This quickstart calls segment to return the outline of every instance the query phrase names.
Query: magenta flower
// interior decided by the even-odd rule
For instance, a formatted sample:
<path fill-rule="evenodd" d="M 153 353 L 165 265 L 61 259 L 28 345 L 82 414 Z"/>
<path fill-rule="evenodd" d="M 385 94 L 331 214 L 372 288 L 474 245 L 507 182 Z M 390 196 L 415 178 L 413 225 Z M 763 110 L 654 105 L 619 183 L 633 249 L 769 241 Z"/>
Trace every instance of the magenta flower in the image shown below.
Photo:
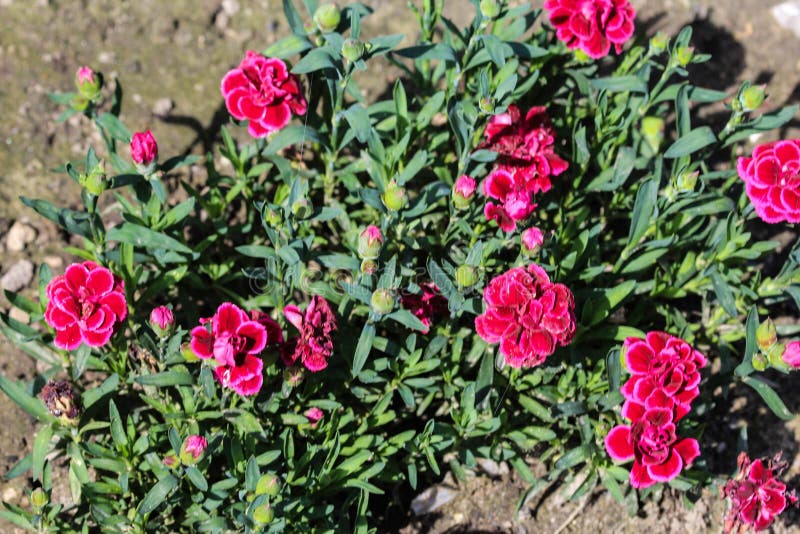
<path fill-rule="evenodd" d="M 146 167 L 153 165 L 157 161 L 158 153 L 158 147 L 155 139 L 150 129 L 143 132 L 137 132 L 133 134 L 130 143 L 130 151 L 132 160 L 139 166 Z"/>
<path fill-rule="evenodd" d="M 336 318 L 327 300 L 320 296 L 314 295 L 304 313 L 295 305 L 286 306 L 283 311 L 286 319 L 296 327 L 300 333 L 299 337 L 289 341 L 282 352 L 282 359 L 288 367 L 299 361 L 310 371 L 317 372 L 326 368 L 333 351 L 333 334 L 338 328 Z"/>
<path fill-rule="evenodd" d="M 198 435 L 189 435 L 184 441 L 181 450 L 181 462 L 191 465 L 198 462 L 204 453 L 208 445 L 206 438 Z"/>
<path fill-rule="evenodd" d="M 168 335 L 175 323 L 172 311 L 167 306 L 158 306 L 151 311 L 149 320 L 151 326 L 157 334 L 161 335 L 163 334 Z"/>
<path fill-rule="evenodd" d="M 229 387 L 242 396 L 254 395 L 259 392 L 263 383 L 263 362 L 259 355 L 266 346 L 268 341 L 267 328 L 260 322 L 252 319 L 242 310 L 231 303 L 222 303 L 212 319 L 201 319 L 201 326 L 196 327 L 191 331 L 192 339 L 190 344 L 194 354 L 203 359 L 214 358 L 219 365 L 214 369 L 216 377 L 224 387 Z M 208 322 L 211 326 L 210 332 L 207 326 Z"/>
<path fill-rule="evenodd" d="M 282 59 L 266 58 L 253 51 L 247 51 L 246 55 L 238 67 L 228 72 L 221 81 L 221 91 L 228 110 L 233 117 L 239 120 L 249 120 L 248 132 L 254 137 L 264 137 L 285 127 L 290 121 L 292 114 L 302 115 L 306 113 L 307 103 L 302 93 L 298 79 L 290 73 Z"/>
<path fill-rule="evenodd" d="M 521 239 L 525 251 L 532 254 L 539 250 L 544 241 L 544 236 L 541 230 L 536 227 L 531 227 L 522 232 Z"/>
<path fill-rule="evenodd" d="M 93 348 L 105 345 L 127 316 L 128 313 L 123 281 L 109 270 L 89 260 L 82 263 L 75 263 L 66 268 L 65 274 L 55 277 L 48 285 L 46 290 L 48 301 L 44 320 L 57 332 L 54 342 L 57 347 L 67 350 L 76 350 L 82 342 Z"/>
<path fill-rule="evenodd" d="M 646 410 L 653 408 L 666 408 L 674 411 L 674 420 L 678 421 L 690 411 L 692 401 L 699 395 L 700 371 L 707 363 L 706 357 L 683 340 L 663 332 L 648 332 L 645 339 L 628 337 L 623 344 L 625 363 L 632 376 L 626 382 L 620 390 L 626 400 L 622 412 L 623 416 L 633 421 L 638 420 Z"/>
<path fill-rule="evenodd" d="M 548 191 L 551 187 L 551 176 L 557 176 L 567 170 L 569 164 L 554 152 L 555 133 L 544 106 L 532 107 L 523 118 L 520 109 L 514 105 L 509 105 L 507 112 L 493 116 L 487 125 L 484 134 L 487 140 L 479 147 L 499 153 L 495 169 L 505 171 L 511 175 L 514 182 L 531 194 Z"/>
<path fill-rule="evenodd" d="M 438 287 L 433 282 L 427 282 L 419 285 L 421 293 L 417 294 L 406 292 L 401 293 L 401 306 L 415 315 L 424 324 L 426 328 L 422 333 L 427 334 L 432 323 L 435 318 L 448 312 L 448 305 L 447 300 L 441 293 Z"/>
<path fill-rule="evenodd" d="M 741 452 L 738 459 L 739 472 L 736 477 L 721 488 L 721 494 L 731 500 L 731 506 L 725 517 L 724 533 L 744 532 L 748 526 L 758 531 L 768 528 L 783 511 L 789 503 L 794 504 L 799 500 L 793 491 L 787 491 L 786 484 L 776 478 L 787 468 L 787 463 L 782 461 L 780 452 L 771 460 L 759 459 L 752 462 L 746 453 Z"/>
<path fill-rule="evenodd" d="M 531 264 L 527 268 L 516 267 L 492 279 L 484 291 L 485 311 L 475 319 L 476 330 L 480 337 L 491 344 L 499 343 L 506 362 L 513 367 L 532 367 L 540 364 L 555 351 L 557 345 L 564 346 L 570 343 L 574 335 L 576 326 L 573 294 L 565 285 L 551 282 L 546 272 L 539 265 Z"/>
<path fill-rule="evenodd" d="M 800 222 L 800 139 L 793 139 L 762 144 L 755 147 L 751 157 L 739 157 L 737 167 L 739 176 L 745 183 L 745 189 L 759 217 L 767 223 L 789 222 L 794 223 Z"/>
<path fill-rule="evenodd" d="M 633 459 L 634 463 L 630 473 L 630 483 L 635 488 L 644 488 L 659 482 L 666 482 L 677 477 L 684 468 L 692 463 L 700 454 L 698 442 L 692 438 L 678 439 L 671 409 L 655 408 L 645 412 L 642 417 L 631 425 L 620 425 L 611 430 L 605 440 L 606 449 L 610 457 L 617 461 L 627 461 Z"/>
<path fill-rule="evenodd" d="M 544 8 L 549 10 L 549 19 L 556 31 L 558 39 L 564 42 L 571 49 L 580 48 L 592 58 L 600 58 L 608 55 L 612 44 L 619 55 L 623 44 L 632 36 L 634 29 L 635 10 L 627 0 L 545 0 Z"/>
<path fill-rule="evenodd" d="M 786 346 L 783 354 L 782 355 L 782 360 L 788 365 L 796 369 L 800 367 L 800 341 L 790 341 Z"/>
<path fill-rule="evenodd" d="M 537 205 L 532 200 L 532 195 L 527 187 L 527 183 L 521 179 L 521 175 L 511 173 L 505 170 L 499 169 L 492 172 L 483 184 L 483 191 L 486 196 L 501 201 L 497 204 L 488 201 L 484 209 L 484 213 L 487 220 L 496 220 L 500 228 L 507 233 L 515 230 L 517 221 L 525 220 L 533 211 Z"/>
<path fill-rule="evenodd" d="M 319 422 L 324 415 L 323 411 L 317 407 L 312 407 L 305 411 L 304 414 L 311 424 L 311 428 L 316 428 Z"/>

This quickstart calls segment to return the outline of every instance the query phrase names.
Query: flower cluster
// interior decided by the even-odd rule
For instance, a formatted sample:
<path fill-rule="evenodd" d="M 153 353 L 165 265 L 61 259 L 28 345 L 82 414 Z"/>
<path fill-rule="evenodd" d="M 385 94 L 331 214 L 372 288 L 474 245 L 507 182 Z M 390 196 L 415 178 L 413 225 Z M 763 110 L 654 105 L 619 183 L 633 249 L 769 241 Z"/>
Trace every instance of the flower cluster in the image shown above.
<path fill-rule="evenodd" d="M 609 54 L 612 43 L 617 53 L 621 52 L 623 44 L 632 36 L 634 29 L 635 10 L 627 0 L 546 0 L 543 7 L 549 11 L 549 21 L 556 30 L 557 37 L 571 49 L 579 48 L 592 58 L 600 58 Z"/>
<path fill-rule="evenodd" d="M 745 183 L 745 189 L 759 217 L 767 223 L 776 223 L 784 221 L 794 223 L 800 222 L 800 139 L 794 139 L 767 143 L 756 146 L 751 157 L 740 157 L 737 166 L 739 176 Z"/>
<path fill-rule="evenodd" d="M 493 116 L 485 129 L 486 140 L 480 147 L 498 153 L 495 167 L 483 185 L 483 192 L 487 196 L 500 202 L 487 202 L 484 213 L 488 220 L 496 220 L 501 229 L 509 233 L 516 228 L 516 223 L 529 217 L 536 206 L 532 198 L 537 192 L 548 192 L 552 188 L 551 178 L 564 172 L 569 164 L 554 152 L 555 134 L 544 107 L 532 107 L 523 118 L 520 109 L 514 105 L 509 105 L 507 112 Z"/>
<path fill-rule="evenodd" d="M 663 332 L 649 332 L 644 339 L 632 337 L 626 338 L 623 347 L 625 363 L 632 376 L 620 389 L 625 399 L 622 415 L 631 421 L 631 425 L 618 425 L 610 431 L 605 441 L 606 448 L 612 459 L 619 461 L 635 460 L 629 476 L 631 485 L 636 488 L 645 488 L 657 482 L 666 482 L 673 479 L 700 454 L 698 442 L 692 438 L 679 438 L 676 433 L 676 423 L 690 411 L 690 404 L 699 394 L 700 371 L 707 363 L 706 357 L 683 340 Z"/>
<path fill-rule="evenodd" d="M 556 346 L 564 346 L 570 343 L 574 335 L 576 323 L 574 312 L 574 300 L 572 292 L 562 284 L 552 283 L 546 272 L 539 265 L 531 264 L 527 268 L 516 267 L 492 279 L 484 291 L 485 311 L 475 319 L 476 332 L 488 343 L 499 343 L 506 362 L 513 367 L 532 367 L 540 364 L 555 351 Z"/>
<path fill-rule="evenodd" d="M 338 327 L 336 318 L 327 300 L 320 296 L 313 296 L 304 313 L 297 306 L 291 305 L 284 308 L 283 312 L 286 319 L 296 327 L 299 332 L 299 336 L 287 341 L 282 352 L 282 359 L 286 365 L 294 365 L 299 362 L 308 370 L 314 372 L 320 371 L 326 368 L 333 351 L 333 335 Z"/>
<path fill-rule="evenodd" d="M 794 491 L 787 491 L 786 484 L 776 478 L 787 468 L 787 463 L 781 460 L 780 452 L 772 459 L 759 459 L 752 461 L 744 451 L 739 455 L 737 476 L 720 489 L 722 495 L 731 500 L 731 506 L 726 514 L 724 522 L 724 532 L 737 534 L 745 532 L 751 526 L 757 531 L 766 529 L 774 522 L 775 518 L 783 512 L 789 503 L 796 504 L 798 499 Z"/>
<path fill-rule="evenodd" d="M 285 127 L 291 119 L 292 114 L 301 115 L 306 113 L 307 103 L 302 93 L 299 80 L 289 72 L 286 65 L 281 59 L 267 58 L 253 51 L 247 51 L 245 57 L 238 66 L 227 73 L 222 79 L 221 90 L 229 113 L 238 120 L 249 120 L 248 132 L 255 138 L 264 137 Z"/>
<path fill-rule="evenodd" d="M 67 268 L 64 275 L 57 276 L 47 285 L 46 292 L 48 299 L 45 315 L 46 323 L 57 331 L 54 342 L 57 347 L 66 350 L 75 350 L 83 343 L 91 347 L 99 347 L 105 345 L 127 316 L 128 312 L 123 281 L 108 269 L 90 261 L 72 264 Z"/>

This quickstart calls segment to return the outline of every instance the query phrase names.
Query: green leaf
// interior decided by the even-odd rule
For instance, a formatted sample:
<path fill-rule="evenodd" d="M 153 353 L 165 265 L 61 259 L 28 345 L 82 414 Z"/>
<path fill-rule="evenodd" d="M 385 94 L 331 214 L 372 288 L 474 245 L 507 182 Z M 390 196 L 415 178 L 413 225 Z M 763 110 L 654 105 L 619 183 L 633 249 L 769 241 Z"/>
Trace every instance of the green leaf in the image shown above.
<path fill-rule="evenodd" d="M 744 358 L 740 364 L 736 367 L 734 372 L 738 376 L 746 376 L 751 374 L 754 370 L 752 363 L 752 357 L 759 349 L 757 342 L 757 329 L 759 325 L 759 320 L 757 307 L 754 303 L 749 312 L 746 322 L 746 342 Z"/>
<path fill-rule="evenodd" d="M 738 316 L 738 312 L 736 308 L 735 299 L 731 288 L 718 272 L 714 271 L 710 275 L 714 291 L 718 299 L 720 304 L 729 315 L 734 318 Z"/>
<path fill-rule="evenodd" d="M 707 126 L 702 126 L 692 130 L 675 141 L 667 150 L 664 154 L 664 158 L 673 159 L 689 155 L 717 141 L 716 137 L 711 129 Z"/>
<path fill-rule="evenodd" d="M 366 323 L 363 328 L 354 354 L 352 368 L 351 372 L 354 377 L 358 376 L 372 348 L 376 332 L 375 325 L 371 323 Z"/>
<path fill-rule="evenodd" d="M 751 376 L 744 376 L 741 381 L 754 389 L 760 395 L 772 412 L 782 420 L 790 420 L 795 416 L 785 405 L 776 392 L 768 385 L 759 378 Z"/>
<path fill-rule="evenodd" d="M 110 376 L 98 387 L 94 387 L 86 390 L 82 396 L 82 401 L 84 409 L 88 409 L 104 396 L 115 391 L 119 383 L 120 376 L 115 373 Z"/>
<path fill-rule="evenodd" d="M 0 376 L 0 389 L 14 402 L 31 415 L 42 421 L 51 422 L 56 420 L 49 412 L 41 401 L 37 398 L 31 396 L 18 384 L 10 380 L 4 376 Z"/>
<path fill-rule="evenodd" d="M 448 61 L 456 63 L 457 59 L 454 50 L 448 45 L 440 43 L 434 44 L 427 44 L 409 47 L 394 51 L 395 54 L 405 57 L 417 60 L 432 60 L 436 59 Z"/>
<path fill-rule="evenodd" d="M 366 143 L 370 135 L 372 128 L 369 115 L 367 111 L 361 104 L 355 103 L 345 111 L 343 115 L 354 131 L 359 142 Z"/>
<path fill-rule="evenodd" d="M 643 93 L 647 93 L 647 85 L 643 80 L 636 76 L 631 75 L 629 76 L 609 77 L 592 79 L 590 83 L 594 89 L 605 90 L 611 92 L 623 92 L 627 91 Z"/>
<path fill-rule="evenodd" d="M 123 448 L 127 446 L 128 441 L 123 426 L 120 414 L 113 400 L 109 400 L 109 404 L 110 432 L 113 440 L 118 450 L 123 450 Z"/>
<path fill-rule="evenodd" d="M 143 385 L 147 385 L 161 387 L 181 385 L 194 385 L 194 378 L 188 371 L 171 370 L 163 372 L 139 376 L 135 378 L 135 382 Z"/>
<path fill-rule="evenodd" d="M 131 139 L 131 133 L 127 128 L 115 115 L 106 112 L 101 114 L 96 120 L 97 124 L 107 131 L 109 135 L 115 139 L 128 143 Z"/>
<path fill-rule="evenodd" d="M 396 177 L 396 181 L 398 185 L 403 186 L 421 171 L 427 162 L 427 152 L 424 150 L 419 150 L 406 164 L 402 172 L 399 173 Z"/>
<path fill-rule="evenodd" d="M 310 73 L 325 69 L 332 69 L 338 71 L 337 66 L 329 50 L 325 48 L 317 48 L 312 50 L 296 63 L 291 72 L 297 75 Z"/>
<path fill-rule="evenodd" d="M 654 178 L 644 182 L 638 189 L 633 211 L 627 244 L 629 246 L 636 244 L 648 229 L 655 210 L 658 193 L 659 180 Z"/>
<path fill-rule="evenodd" d="M 32 477 L 35 479 L 41 479 L 46 457 L 50 448 L 50 442 L 53 435 L 53 430 L 51 425 L 46 425 L 40 429 L 35 438 L 32 453 Z"/>
<path fill-rule="evenodd" d="M 202 492 L 208 491 L 208 484 L 206 479 L 202 473 L 194 466 L 189 466 L 185 468 L 185 473 L 192 484 L 198 489 Z"/>
<path fill-rule="evenodd" d="M 285 59 L 309 49 L 313 46 L 307 38 L 297 35 L 291 35 L 281 39 L 268 47 L 262 53 L 263 56 L 274 58 Z"/>
<path fill-rule="evenodd" d="M 299 13 L 293 4 L 293 0 L 282 0 L 284 14 L 293 34 L 300 36 L 305 35 L 305 32 L 302 19 Z"/>
<path fill-rule="evenodd" d="M 22 203 L 31 208 L 44 217 L 54 222 L 72 234 L 75 234 L 90 239 L 92 238 L 92 233 L 89 214 L 72 210 L 65 208 L 59 208 L 47 201 L 39 199 L 31 199 L 21 195 L 20 199 Z"/>
<path fill-rule="evenodd" d="M 582 323 L 587 327 L 591 327 L 599 323 L 608 317 L 613 309 L 622 303 L 633 291 L 637 285 L 637 280 L 629 280 L 611 288 L 596 290 L 584 306 L 584 310 L 582 318 Z"/>
<path fill-rule="evenodd" d="M 275 155 L 281 150 L 289 145 L 302 144 L 306 142 L 313 143 L 321 143 L 322 141 L 315 129 L 310 127 L 297 125 L 292 125 L 284 128 L 273 135 L 262 153 L 265 157 Z"/>
<path fill-rule="evenodd" d="M 555 464 L 555 469 L 569 469 L 581 463 L 590 457 L 590 447 L 583 445 L 569 451 L 560 458 Z"/>
<path fill-rule="evenodd" d="M 192 254 L 192 250 L 188 247 L 175 239 L 159 232 L 154 231 L 146 227 L 128 222 L 125 222 L 118 226 L 111 228 L 107 233 L 106 237 L 108 241 L 115 241 L 124 243 L 128 243 L 151 250 L 170 250 L 182 253 Z"/>
<path fill-rule="evenodd" d="M 174 475 L 169 474 L 158 482 L 150 489 L 141 502 L 138 511 L 138 515 L 141 516 L 148 514 L 165 502 L 166 498 L 169 494 L 177 485 L 179 481 Z"/>

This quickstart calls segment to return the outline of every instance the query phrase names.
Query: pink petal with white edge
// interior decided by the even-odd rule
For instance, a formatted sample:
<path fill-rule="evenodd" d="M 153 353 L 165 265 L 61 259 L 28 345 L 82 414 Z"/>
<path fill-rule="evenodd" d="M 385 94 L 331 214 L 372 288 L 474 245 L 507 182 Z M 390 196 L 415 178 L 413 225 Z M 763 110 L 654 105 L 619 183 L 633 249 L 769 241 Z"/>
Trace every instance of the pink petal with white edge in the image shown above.
<path fill-rule="evenodd" d="M 605 442 L 606 449 L 610 457 L 616 461 L 627 461 L 633 458 L 634 454 L 633 446 L 630 441 L 630 426 L 624 425 L 620 425 L 612 429 L 606 437 Z"/>
<path fill-rule="evenodd" d="M 212 329 L 215 335 L 227 334 L 230 335 L 236 332 L 239 325 L 243 322 L 249 319 L 242 310 L 232 303 L 227 302 L 220 305 L 212 321 L 213 328 Z"/>
<path fill-rule="evenodd" d="M 700 450 L 698 440 L 691 438 L 685 438 L 674 445 L 673 449 L 680 455 L 683 461 L 684 465 L 689 466 L 700 454 Z"/>
<path fill-rule="evenodd" d="M 637 462 L 634 462 L 630 474 L 630 482 L 632 487 L 639 489 L 648 487 L 656 483 L 655 482 L 650 475 L 646 467 Z"/>
<path fill-rule="evenodd" d="M 652 479 L 658 482 L 666 482 L 673 479 L 679 475 L 683 467 L 683 461 L 680 455 L 673 449 L 667 461 L 661 464 L 648 466 L 647 469 Z"/>
<path fill-rule="evenodd" d="M 86 287 L 90 290 L 93 295 L 104 295 L 110 292 L 113 288 L 114 284 L 114 280 L 113 276 L 109 270 L 101 267 L 94 270 L 89 273 L 86 279 Z"/>
<path fill-rule="evenodd" d="M 75 350 L 81 345 L 82 341 L 81 333 L 77 325 L 72 325 L 57 331 L 57 335 L 55 336 L 54 343 L 58 348 L 65 350 Z"/>
<path fill-rule="evenodd" d="M 213 356 L 213 345 L 214 339 L 212 334 L 203 326 L 197 326 L 191 332 L 191 337 L 190 346 L 195 355 L 202 359 L 207 359 Z"/>
<path fill-rule="evenodd" d="M 643 342 L 640 342 L 629 345 L 625 354 L 626 366 L 631 373 L 638 374 L 644 374 L 649 373 L 650 363 L 654 356 L 653 350 L 648 345 Z"/>

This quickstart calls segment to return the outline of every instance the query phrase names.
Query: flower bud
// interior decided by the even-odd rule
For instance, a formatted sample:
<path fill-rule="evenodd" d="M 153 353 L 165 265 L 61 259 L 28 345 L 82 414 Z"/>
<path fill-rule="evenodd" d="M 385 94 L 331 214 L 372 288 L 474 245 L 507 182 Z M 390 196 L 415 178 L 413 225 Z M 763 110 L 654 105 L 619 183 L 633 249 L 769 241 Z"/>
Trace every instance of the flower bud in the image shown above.
<path fill-rule="evenodd" d="M 800 368 L 800 341 L 795 341 L 787 343 L 781 356 L 783 361 L 788 365 L 795 369 Z"/>
<path fill-rule="evenodd" d="M 76 423 L 79 416 L 81 408 L 80 399 L 69 382 L 65 381 L 49 381 L 43 388 L 40 394 L 40 397 L 51 414 L 56 417 L 60 417 L 63 423 Z"/>
<path fill-rule="evenodd" d="M 384 288 L 373 291 L 371 298 L 371 305 L 372 309 L 376 314 L 381 315 L 387 314 L 391 312 L 394 306 L 394 298 L 391 291 Z"/>
<path fill-rule="evenodd" d="M 181 354 L 187 362 L 199 362 L 200 358 L 196 354 L 191 347 L 189 343 L 183 343 L 180 348 Z"/>
<path fill-rule="evenodd" d="M 258 481 L 255 492 L 258 495 L 266 495 L 274 497 L 279 494 L 281 486 L 279 478 L 273 474 L 264 474 Z"/>
<path fill-rule="evenodd" d="M 744 111 L 749 112 L 753 111 L 759 108 L 766 98 L 765 85 L 759 86 L 750 86 L 741 93 L 740 102 Z"/>
<path fill-rule="evenodd" d="M 379 257 L 380 252 L 384 239 L 382 232 L 376 225 L 370 225 L 365 229 L 363 230 L 359 236 L 358 243 L 358 254 L 364 259 L 375 259 Z"/>
<path fill-rule="evenodd" d="M 90 101 L 95 99 L 99 94 L 102 83 L 100 76 L 87 66 L 83 66 L 76 71 L 75 84 L 81 96 Z"/>
<path fill-rule="evenodd" d="M 181 465 L 180 459 L 178 457 L 174 452 L 170 452 L 162 459 L 162 464 L 173 471 L 175 469 Z"/>
<path fill-rule="evenodd" d="M 313 211 L 313 206 L 306 198 L 302 198 L 297 200 L 292 204 L 291 209 L 293 214 L 297 219 L 301 220 L 305 219 L 310 216 Z"/>
<path fill-rule="evenodd" d="M 523 252 L 527 255 L 534 255 L 538 252 L 544 241 L 544 237 L 542 231 L 536 227 L 532 227 L 527 229 L 522 233 L 521 238 Z"/>
<path fill-rule="evenodd" d="M 180 458 L 181 462 L 187 465 L 194 465 L 199 462 L 204 453 L 208 445 L 207 441 L 204 437 L 197 435 L 191 435 L 185 439 L 182 445 L 180 453 Z"/>
<path fill-rule="evenodd" d="M 457 284 L 462 288 L 468 288 L 476 284 L 478 280 L 477 270 L 472 266 L 468 265 L 461 265 L 456 269 L 455 277 Z"/>
<path fill-rule="evenodd" d="M 265 503 L 256 508 L 253 512 L 253 518 L 257 523 L 262 524 L 267 524 L 271 522 L 274 518 L 274 513 L 269 502 L 265 502 Z"/>
<path fill-rule="evenodd" d="M 276 210 L 268 209 L 265 213 L 264 218 L 265 222 L 272 228 L 278 228 L 282 222 L 282 218 L 280 213 Z"/>
<path fill-rule="evenodd" d="M 657 32 L 650 40 L 650 49 L 652 54 L 659 54 L 665 51 L 669 43 L 669 39 L 667 35 L 663 32 Z"/>
<path fill-rule="evenodd" d="M 484 18 L 493 19 L 497 17 L 500 13 L 501 8 L 501 4 L 496 0 L 481 0 L 479 5 L 481 14 Z"/>
<path fill-rule="evenodd" d="M 484 97 L 479 100 L 479 109 L 483 112 L 487 114 L 493 114 L 495 107 L 495 102 L 493 98 L 489 97 Z"/>
<path fill-rule="evenodd" d="M 167 306 L 160 306 L 153 309 L 151 312 L 149 320 L 151 327 L 158 336 L 158 337 L 163 339 L 169 337 L 171 334 L 175 323 L 172 311 Z"/>
<path fill-rule="evenodd" d="M 105 172 L 104 162 L 100 161 L 90 170 L 88 174 L 83 174 L 79 175 L 78 180 L 79 184 L 91 194 L 95 196 L 99 196 L 106 190 L 108 185 Z"/>
<path fill-rule="evenodd" d="M 370 275 L 374 274 L 377 269 L 377 264 L 374 260 L 368 259 L 364 259 L 361 263 L 360 270 L 363 274 Z"/>
<path fill-rule="evenodd" d="M 775 343 L 770 349 L 766 351 L 767 358 L 771 367 L 782 370 L 788 370 L 789 366 L 783 358 L 786 351 L 785 345 L 780 343 Z"/>
<path fill-rule="evenodd" d="M 34 510 L 38 514 L 46 506 L 49 500 L 47 495 L 43 489 L 38 487 L 31 492 L 30 499 L 31 504 Z"/>
<path fill-rule="evenodd" d="M 75 111 L 82 112 L 88 108 L 89 104 L 89 100 L 79 94 L 75 94 L 70 100 L 70 105 Z"/>
<path fill-rule="evenodd" d="M 694 47 L 681 46 L 683 47 L 678 47 L 675 51 L 675 58 L 678 64 L 683 67 L 688 66 L 691 62 L 694 56 Z"/>
<path fill-rule="evenodd" d="M 304 414 L 311 424 L 311 428 L 316 428 L 318 423 L 324 415 L 323 411 L 317 407 L 312 407 L 305 411 Z"/>
<path fill-rule="evenodd" d="M 641 124 L 641 132 L 648 145 L 654 153 L 657 153 L 664 138 L 665 122 L 662 117 L 648 116 L 642 119 Z"/>
<path fill-rule="evenodd" d="M 345 40 L 342 46 L 341 53 L 344 58 L 352 62 L 356 62 L 362 58 L 366 50 L 365 44 L 356 39 L 350 38 Z"/>
<path fill-rule="evenodd" d="M 323 33 L 330 33 L 336 31 L 341 19 L 340 9 L 334 4 L 325 4 L 318 7 L 313 16 L 314 22 L 319 30 Z"/>
<path fill-rule="evenodd" d="M 404 189 L 396 184 L 395 180 L 391 180 L 382 196 L 383 204 L 391 211 L 399 211 L 404 207 L 406 200 L 406 193 Z"/>
<path fill-rule="evenodd" d="M 762 371 L 766 369 L 767 365 L 767 360 L 765 356 L 759 352 L 757 352 L 752 356 L 751 363 L 753 368 L 757 371 Z"/>
<path fill-rule="evenodd" d="M 294 366 L 290 366 L 285 368 L 283 372 L 283 380 L 292 387 L 297 387 L 303 382 L 304 378 L 305 372 L 303 367 Z"/>
<path fill-rule="evenodd" d="M 764 351 L 768 351 L 777 341 L 777 332 L 774 323 L 771 318 L 767 318 L 766 320 L 760 323 L 756 331 L 756 338 L 758 347 Z"/>
<path fill-rule="evenodd" d="M 695 190 L 695 189 L 699 174 L 699 171 L 690 172 L 686 171 L 682 171 L 676 178 L 675 183 L 677 191 L 686 192 L 691 192 Z"/>
<path fill-rule="evenodd" d="M 455 182 L 452 193 L 452 199 L 454 206 L 458 209 L 466 209 L 470 206 L 470 201 L 473 196 L 476 189 L 476 181 L 471 177 L 467 175 L 462 175 Z"/>
<path fill-rule="evenodd" d="M 137 169 L 142 175 L 150 175 L 155 169 L 158 156 L 158 147 L 155 139 L 151 131 L 149 130 L 143 132 L 137 132 L 131 137 L 130 146 L 131 159 L 136 163 Z"/>

